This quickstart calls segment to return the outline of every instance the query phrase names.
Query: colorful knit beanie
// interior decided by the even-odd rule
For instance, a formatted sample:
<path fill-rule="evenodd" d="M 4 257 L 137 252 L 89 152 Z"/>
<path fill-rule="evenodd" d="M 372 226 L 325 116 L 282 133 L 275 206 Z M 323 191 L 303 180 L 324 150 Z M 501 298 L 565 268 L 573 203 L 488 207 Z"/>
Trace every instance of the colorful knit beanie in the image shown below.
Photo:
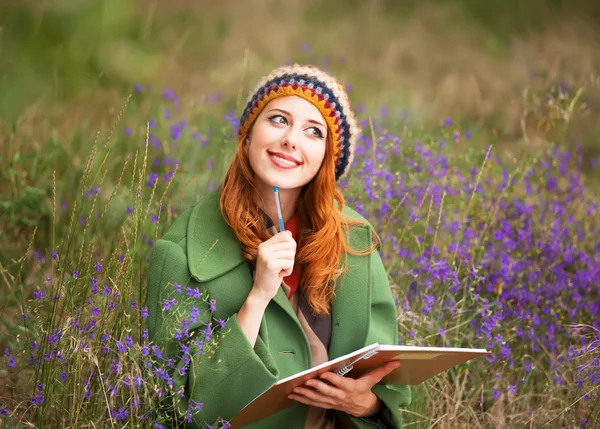
<path fill-rule="evenodd" d="M 338 80 L 313 65 L 296 65 L 279 67 L 262 79 L 256 88 L 250 95 L 240 120 L 239 134 L 240 138 L 246 135 L 262 110 L 270 101 L 283 96 L 298 96 L 308 101 L 318 108 L 328 125 L 328 132 L 332 134 L 334 146 L 335 170 L 335 178 L 337 182 L 346 175 L 353 160 L 356 141 L 360 132 L 350 105 L 347 94 Z"/>

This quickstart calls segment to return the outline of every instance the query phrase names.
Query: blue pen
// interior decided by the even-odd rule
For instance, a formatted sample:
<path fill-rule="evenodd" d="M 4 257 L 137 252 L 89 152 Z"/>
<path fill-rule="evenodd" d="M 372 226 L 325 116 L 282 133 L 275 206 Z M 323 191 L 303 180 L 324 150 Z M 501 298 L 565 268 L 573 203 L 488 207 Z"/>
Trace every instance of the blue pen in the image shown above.
<path fill-rule="evenodd" d="M 276 204 L 278 215 L 280 230 L 280 232 L 283 232 L 285 228 L 282 216 L 281 202 L 280 201 L 278 186 L 277 188 L 276 186 L 272 189 L 274 189 Z"/>

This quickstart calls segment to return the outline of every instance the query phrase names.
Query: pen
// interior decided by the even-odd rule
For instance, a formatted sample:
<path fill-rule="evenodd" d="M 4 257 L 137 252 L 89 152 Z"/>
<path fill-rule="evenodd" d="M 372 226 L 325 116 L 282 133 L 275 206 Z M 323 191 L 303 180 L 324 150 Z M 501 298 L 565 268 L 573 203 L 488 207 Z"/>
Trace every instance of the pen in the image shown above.
<path fill-rule="evenodd" d="M 282 216 L 281 202 L 280 201 L 278 186 L 277 188 L 276 186 L 272 189 L 274 189 L 276 205 L 278 214 L 279 224 L 280 228 L 280 232 L 283 232 L 285 228 Z"/>

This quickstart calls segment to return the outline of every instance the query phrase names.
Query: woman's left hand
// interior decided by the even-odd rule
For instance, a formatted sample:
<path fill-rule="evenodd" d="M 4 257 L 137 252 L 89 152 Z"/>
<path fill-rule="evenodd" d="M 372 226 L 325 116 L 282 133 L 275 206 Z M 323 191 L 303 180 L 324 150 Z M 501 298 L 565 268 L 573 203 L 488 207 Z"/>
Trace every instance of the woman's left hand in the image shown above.
<path fill-rule="evenodd" d="M 326 372 L 320 375 L 320 379 L 316 378 L 307 381 L 304 386 L 295 388 L 289 398 L 307 405 L 327 409 L 335 409 L 356 417 L 367 417 L 377 413 L 380 406 L 379 399 L 371 390 L 382 378 L 401 365 L 399 361 L 393 361 L 371 371 L 356 379 L 340 376 L 332 372 Z"/>

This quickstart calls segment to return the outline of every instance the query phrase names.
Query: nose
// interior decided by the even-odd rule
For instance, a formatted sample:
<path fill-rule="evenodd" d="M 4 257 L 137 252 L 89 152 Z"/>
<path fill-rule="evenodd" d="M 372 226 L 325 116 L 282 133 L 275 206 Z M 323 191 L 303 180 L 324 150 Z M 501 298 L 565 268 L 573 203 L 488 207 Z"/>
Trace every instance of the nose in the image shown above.
<path fill-rule="evenodd" d="M 281 145 L 288 148 L 290 150 L 294 150 L 298 149 L 300 140 L 300 131 L 295 130 L 294 127 L 290 127 L 287 133 L 286 132 L 281 141 Z"/>

